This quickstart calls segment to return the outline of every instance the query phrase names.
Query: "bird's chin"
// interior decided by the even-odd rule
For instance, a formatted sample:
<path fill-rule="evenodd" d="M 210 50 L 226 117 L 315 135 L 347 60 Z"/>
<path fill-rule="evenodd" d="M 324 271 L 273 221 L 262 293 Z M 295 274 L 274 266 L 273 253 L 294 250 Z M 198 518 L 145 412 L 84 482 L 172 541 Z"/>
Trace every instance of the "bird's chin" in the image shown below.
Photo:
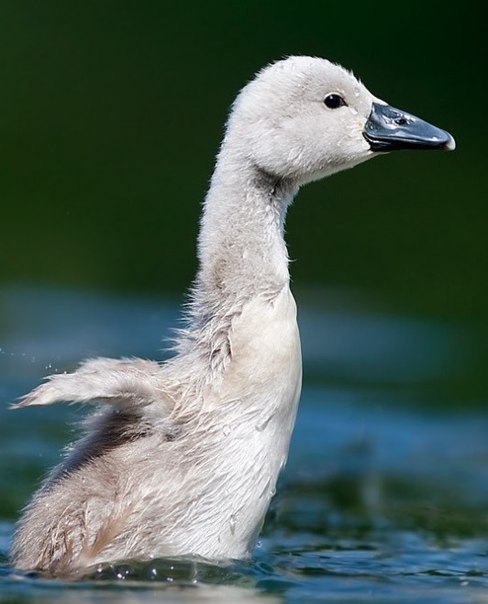
<path fill-rule="evenodd" d="M 310 182 L 316 181 L 354 167 L 379 154 L 373 153 L 370 149 L 366 149 L 362 155 L 337 163 L 328 163 L 313 173 L 308 173 L 301 179 L 300 184 L 306 184 Z"/>

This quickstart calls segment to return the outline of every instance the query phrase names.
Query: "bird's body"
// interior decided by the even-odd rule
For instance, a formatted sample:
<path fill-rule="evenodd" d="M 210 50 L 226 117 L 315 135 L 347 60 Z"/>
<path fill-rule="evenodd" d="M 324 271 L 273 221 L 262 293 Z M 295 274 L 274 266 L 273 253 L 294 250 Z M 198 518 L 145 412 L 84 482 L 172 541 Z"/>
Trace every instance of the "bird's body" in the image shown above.
<path fill-rule="evenodd" d="M 199 268 L 187 314 L 187 326 L 177 337 L 175 357 L 164 363 L 134 359 L 85 361 L 75 373 L 55 375 L 24 398 L 20 406 L 66 401 L 106 403 L 86 421 L 85 434 L 28 505 L 15 533 L 12 560 L 19 568 L 36 569 L 55 575 L 70 574 L 102 562 L 170 556 L 195 555 L 215 560 L 250 556 L 287 454 L 301 388 L 301 357 L 295 303 L 289 287 L 288 259 L 283 234 L 286 211 L 300 185 L 354 165 L 373 156 L 375 146 L 400 139 L 366 131 L 375 105 L 387 106 L 373 97 L 349 72 L 320 58 L 292 57 L 267 67 L 239 94 L 230 117 L 203 212 L 199 242 Z M 453 148 L 452 137 L 432 127 L 430 147 Z"/>

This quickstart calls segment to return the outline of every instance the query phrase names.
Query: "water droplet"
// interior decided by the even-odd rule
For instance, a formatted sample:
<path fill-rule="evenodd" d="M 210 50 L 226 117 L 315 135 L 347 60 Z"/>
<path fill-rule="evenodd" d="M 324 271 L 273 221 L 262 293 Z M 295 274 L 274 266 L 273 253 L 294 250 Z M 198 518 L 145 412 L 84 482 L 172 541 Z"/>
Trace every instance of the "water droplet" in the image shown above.
<path fill-rule="evenodd" d="M 272 482 L 271 476 L 268 476 L 268 478 L 264 487 L 260 495 L 260 498 L 271 496 L 273 496 L 274 492 L 272 492 L 272 489 L 270 489 Z"/>
<path fill-rule="evenodd" d="M 230 530 L 232 535 L 236 534 L 235 533 L 236 523 L 236 516 L 235 514 L 231 514 L 230 519 Z"/>
<path fill-rule="evenodd" d="M 358 110 L 356 108 L 352 107 L 350 107 L 350 110 L 353 115 L 357 115 L 358 114 Z"/>
<path fill-rule="evenodd" d="M 264 430 L 267 427 L 273 416 L 272 414 L 266 418 L 255 426 L 256 430 L 260 432 Z"/>

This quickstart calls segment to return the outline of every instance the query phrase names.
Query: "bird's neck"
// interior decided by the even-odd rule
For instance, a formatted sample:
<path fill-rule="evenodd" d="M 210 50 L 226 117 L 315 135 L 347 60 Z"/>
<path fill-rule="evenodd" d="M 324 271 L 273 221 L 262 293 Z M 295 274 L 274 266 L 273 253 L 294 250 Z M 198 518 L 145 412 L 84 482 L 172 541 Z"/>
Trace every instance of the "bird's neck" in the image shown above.
<path fill-rule="evenodd" d="M 229 157 L 223 149 L 219 157 L 208 194 L 205 201 L 198 244 L 199 268 L 195 285 L 195 296 L 201 300 L 218 297 L 221 304 L 226 299 L 251 298 L 258 294 L 271 295 L 280 291 L 289 281 L 288 256 L 283 234 L 286 211 L 296 192 L 297 187 L 266 174 L 243 157 Z"/>
<path fill-rule="evenodd" d="M 297 186 L 271 177 L 250 164 L 245 158 L 232 158 L 225 154 L 225 144 L 218 159 L 204 206 L 198 243 L 199 268 L 186 310 L 186 327 L 180 330 L 174 347 L 178 354 L 173 363 L 181 362 L 183 374 L 191 367 L 191 373 L 179 380 L 192 385 L 196 399 L 206 385 L 218 383 L 217 376 L 222 376 L 233 355 L 238 353 L 239 343 L 238 338 L 231 342 L 231 331 L 243 316 L 249 318 L 245 311 L 263 302 L 265 309 L 273 307 L 275 301 L 282 298 L 288 302 L 282 314 L 295 322 L 295 306 L 291 295 L 287 297 L 289 280 L 288 257 L 283 235 L 286 212 L 297 190 Z M 262 329 L 247 325 L 244 329 L 251 338 L 259 335 Z M 262 307 L 259 314 L 267 324 L 271 321 Z M 190 366 L 188 355 L 193 355 Z M 282 326 L 282 319 L 277 322 Z"/>

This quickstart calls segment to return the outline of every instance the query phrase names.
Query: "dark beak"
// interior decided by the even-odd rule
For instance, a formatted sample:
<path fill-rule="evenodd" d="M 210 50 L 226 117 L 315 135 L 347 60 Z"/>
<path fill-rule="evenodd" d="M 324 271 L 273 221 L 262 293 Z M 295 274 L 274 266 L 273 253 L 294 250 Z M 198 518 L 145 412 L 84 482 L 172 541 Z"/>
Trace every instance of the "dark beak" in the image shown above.
<path fill-rule="evenodd" d="M 374 102 L 363 132 L 363 135 L 370 145 L 372 151 L 385 152 L 406 149 L 430 149 L 451 150 L 455 149 L 455 141 L 449 133 L 430 124 L 410 114 L 387 105 Z"/>

